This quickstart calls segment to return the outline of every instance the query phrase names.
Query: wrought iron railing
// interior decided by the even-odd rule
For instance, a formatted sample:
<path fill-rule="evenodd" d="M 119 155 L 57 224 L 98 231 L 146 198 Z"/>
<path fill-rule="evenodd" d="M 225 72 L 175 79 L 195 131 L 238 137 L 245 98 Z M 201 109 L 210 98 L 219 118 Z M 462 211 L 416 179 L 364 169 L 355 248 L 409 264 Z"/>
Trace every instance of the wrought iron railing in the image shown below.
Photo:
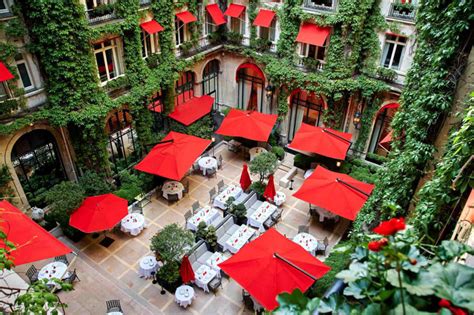
<path fill-rule="evenodd" d="M 315 11 L 332 12 L 336 11 L 336 0 L 317 1 L 315 0 L 304 0 L 303 4 L 303 8 Z"/>
<path fill-rule="evenodd" d="M 411 9 L 405 8 L 407 9 L 399 9 L 395 3 L 390 4 L 390 8 L 388 16 L 392 18 L 401 19 L 399 20 L 413 21 L 415 18 L 416 10 L 415 8 Z"/>

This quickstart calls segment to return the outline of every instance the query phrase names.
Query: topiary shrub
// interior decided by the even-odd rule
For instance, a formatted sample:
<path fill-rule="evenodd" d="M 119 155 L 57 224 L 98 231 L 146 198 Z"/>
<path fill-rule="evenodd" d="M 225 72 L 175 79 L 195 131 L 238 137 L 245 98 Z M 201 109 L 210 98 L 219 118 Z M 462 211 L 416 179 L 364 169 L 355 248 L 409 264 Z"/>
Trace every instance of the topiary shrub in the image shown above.
<path fill-rule="evenodd" d="M 211 250 L 212 251 L 216 251 L 217 247 L 217 238 L 216 229 L 215 227 L 211 225 L 212 226 L 208 226 L 205 236 L 205 240 L 206 242 L 209 246 Z"/>
<path fill-rule="evenodd" d="M 285 151 L 283 147 L 279 146 L 273 146 L 272 149 L 272 153 L 274 153 L 277 157 L 279 160 L 283 160 L 285 156 Z"/>
<path fill-rule="evenodd" d="M 265 190 L 266 186 L 265 184 L 257 181 L 258 182 L 253 182 L 250 187 L 251 189 L 252 190 L 256 192 L 259 196 L 262 196 Z"/>
<path fill-rule="evenodd" d="M 196 238 L 197 240 L 202 239 L 200 240 L 205 240 L 207 231 L 207 224 L 203 221 L 202 221 L 198 224 L 196 234 Z"/>
<path fill-rule="evenodd" d="M 79 184 L 83 189 L 86 196 L 94 196 L 108 193 L 112 191 L 111 185 L 106 181 L 105 176 L 100 175 L 93 171 L 86 171 L 83 176 L 79 180 Z"/>
<path fill-rule="evenodd" d="M 114 192 L 114 194 L 129 201 L 129 203 L 133 202 L 135 197 L 142 193 L 141 182 L 138 176 L 129 173 L 128 170 L 124 170 L 119 173 L 120 185 L 120 189 Z"/>
<path fill-rule="evenodd" d="M 277 162 L 277 158 L 275 154 L 271 152 L 267 152 L 260 154 L 253 159 L 250 163 L 250 167 L 249 168 L 251 173 L 258 174 L 259 176 L 259 180 L 262 184 L 266 177 L 274 172 L 278 164 Z"/>
<path fill-rule="evenodd" d="M 246 222 L 246 218 L 247 210 L 244 204 L 240 203 L 241 204 L 233 204 L 229 209 L 229 213 L 230 213 L 235 216 L 236 219 L 239 224 L 243 224 Z"/>

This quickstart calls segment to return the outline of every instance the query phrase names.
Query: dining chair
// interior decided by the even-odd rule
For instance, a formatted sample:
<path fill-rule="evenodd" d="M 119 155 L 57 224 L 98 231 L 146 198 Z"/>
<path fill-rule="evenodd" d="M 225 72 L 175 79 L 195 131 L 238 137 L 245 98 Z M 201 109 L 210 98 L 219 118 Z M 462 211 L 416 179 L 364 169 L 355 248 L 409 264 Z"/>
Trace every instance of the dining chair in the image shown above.
<path fill-rule="evenodd" d="M 281 219 L 283 210 L 282 208 L 277 208 L 277 209 L 271 216 L 272 219 L 277 222 Z"/>
<path fill-rule="evenodd" d="M 187 180 L 184 185 L 184 189 L 183 192 L 185 193 L 189 193 L 189 190 L 190 184 L 189 180 Z"/>
<path fill-rule="evenodd" d="M 192 210 L 188 210 L 184 215 L 185 221 L 185 225 L 187 222 L 193 215 L 191 211 Z"/>
<path fill-rule="evenodd" d="M 168 194 L 167 196 L 168 198 L 166 199 L 170 202 L 178 201 L 179 199 L 179 198 L 178 194 Z"/>
<path fill-rule="evenodd" d="M 223 180 L 221 179 L 217 184 L 217 188 L 219 193 L 223 190 L 225 185 Z"/>
<path fill-rule="evenodd" d="M 55 262 L 61 262 L 67 265 L 68 267 L 69 263 L 69 262 L 66 256 L 64 255 L 60 255 L 62 256 L 56 256 L 54 259 Z"/>
<path fill-rule="evenodd" d="M 219 287 L 220 286 L 222 286 L 222 283 L 220 278 L 216 276 L 216 277 L 209 282 L 208 286 L 210 290 L 211 291 L 215 294 L 216 294 Z"/>
<path fill-rule="evenodd" d="M 34 265 L 31 265 L 26 272 L 26 274 L 30 282 L 30 284 L 32 284 L 37 281 L 38 281 L 38 275 L 39 273 L 37 269 Z"/>
<path fill-rule="evenodd" d="M 211 204 L 216 196 L 216 190 L 214 186 L 213 188 L 209 190 L 210 202 Z"/>
<path fill-rule="evenodd" d="M 106 301 L 107 313 L 116 312 L 120 312 L 122 313 L 123 311 L 121 307 L 120 300 L 108 300 L 110 301 Z"/>
<path fill-rule="evenodd" d="M 298 233 L 309 233 L 309 227 L 305 225 L 300 225 L 298 228 Z"/>
<path fill-rule="evenodd" d="M 192 209 L 193 213 L 199 209 L 200 208 L 200 204 L 199 201 L 197 201 L 192 204 Z"/>
<path fill-rule="evenodd" d="M 79 277 L 77 276 L 77 272 L 75 268 L 69 275 L 68 277 L 64 278 L 64 282 L 71 284 L 76 280 L 80 281 Z"/>
<path fill-rule="evenodd" d="M 222 169 L 223 165 L 223 160 L 222 155 L 219 155 L 218 158 L 218 163 L 217 161 L 218 167 L 218 169 Z"/>

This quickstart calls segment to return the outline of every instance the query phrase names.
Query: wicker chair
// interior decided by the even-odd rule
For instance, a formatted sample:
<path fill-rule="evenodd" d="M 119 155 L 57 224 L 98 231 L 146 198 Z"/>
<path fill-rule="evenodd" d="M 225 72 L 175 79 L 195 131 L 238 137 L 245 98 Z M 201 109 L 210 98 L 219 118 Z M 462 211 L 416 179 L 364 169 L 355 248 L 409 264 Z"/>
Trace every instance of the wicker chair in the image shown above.
<path fill-rule="evenodd" d="M 107 311 L 107 313 L 115 312 L 119 312 L 123 313 L 123 311 L 120 304 L 120 300 L 108 300 L 110 301 L 106 301 Z"/>
<path fill-rule="evenodd" d="M 38 281 L 38 275 L 39 273 L 37 269 L 34 265 L 31 265 L 26 272 L 26 274 L 30 282 L 30 284 L 32 284 L 37 281 Z"/>
<path fill-rule="evenodd" d="M 58 256 L 54 258 L 54 261 L 57 262 L 61 262 L 67 265 L 68 267 L 69 263 L 69 262 L 66 256 L 64 255 L 60 255 L 62 256 Z"/>
<path fill-rule="evenodd" d="M 167 199 L 170 202 L 174 202 L 179 200 L 179 198 L 178 194 L 168 194 Z"/>

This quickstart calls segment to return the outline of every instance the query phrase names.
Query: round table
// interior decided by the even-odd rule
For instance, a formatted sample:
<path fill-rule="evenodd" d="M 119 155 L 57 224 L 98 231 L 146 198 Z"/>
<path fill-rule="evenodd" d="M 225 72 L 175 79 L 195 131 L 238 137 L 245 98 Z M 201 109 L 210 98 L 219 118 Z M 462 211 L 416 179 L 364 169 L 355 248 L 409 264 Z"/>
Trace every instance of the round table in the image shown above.
<path fill-rule="evenodd" d="M 283 204 L 286 200 L 286 195 L 282 192 L 277 192 L 274 198 L 274 201 L 275 205 L 279 206 Z"/>
<path fill-rule="evenodd" d="M 165 199 L 168 199 L 168 195 L 171 194 L 176 194 L 178 195 L 178 199 L 181 199 L 183 196 L 184 187 L 182 183 L 178 181 L 169 181 L 165 182 L 162 188 L 162 194 Z"/>
<path fill-rule="evenodd" d="M 251 161 L 257 156 L 263 153 L 265 153 L 268 151 L 265 148 L 261 147 L 254 147 L 249 150 L 250 160 Z"/>
<path fill-rule="evenodd" d="M 41 269 L 38 274 L 38 280 L 41 280 L 46 279 L 51 280 L 54 278 L 61 279 L 65 277 L 66 275 L 67 270 L 67 266 L 66 264 L 62 262 L 56 261 L 57 262 L 52 262 L 46 265 L 42 268 Z M 47 283 L 49 283 L 53 284 L 55 282 L 51 281 Z M 57 284 L 54 285 L 58 286 Z"/>
<path fill-rule="evenodd" d="M 211 171 L 217 169 L 217 161 L 215 158 L 211 157 L 203 157 L 199 159 L 198 162 L 199 167 L 203 174 L 205 176 L 208 171 Z"/>
<path fill-rule="evenodd" d="M 293 239 L 293 241 L 303 247 L 306 251 L 310 252 L 313 256 L 315 255 L 318 244 L 318 242 L 315 237 L 307 233 L 298 233 Z"/>
<path fill-rule="evenodd" d="M 190 286 L 186 285 L 181 285 L 183 286 L 178 287 L 175 292 L 175 300 L 177 304 L 184 308 L 186 308 L 193 303 L 192 302 L 192 301 L 195 297 L 194 289 Z"/>
<path fill-rule="evenodd" d="M 134 236 L 138 235 L 144 228 L 145 226 L 145 218 L 142 214 L 138 213 L 130 213 L 122 219 L 121 224 L 121 230 L 124 232 L 129 233 Z"/>
<path fill-rule="evenodd" d="M 152 278 L 154 273 L 159 269 L 160 265 L 160 264 L 156 259 L 154 256 L 145 256 L 140 259 L 139 264 L 139 268 L 138 272 L 140 276 L 146 279 Z"/>

